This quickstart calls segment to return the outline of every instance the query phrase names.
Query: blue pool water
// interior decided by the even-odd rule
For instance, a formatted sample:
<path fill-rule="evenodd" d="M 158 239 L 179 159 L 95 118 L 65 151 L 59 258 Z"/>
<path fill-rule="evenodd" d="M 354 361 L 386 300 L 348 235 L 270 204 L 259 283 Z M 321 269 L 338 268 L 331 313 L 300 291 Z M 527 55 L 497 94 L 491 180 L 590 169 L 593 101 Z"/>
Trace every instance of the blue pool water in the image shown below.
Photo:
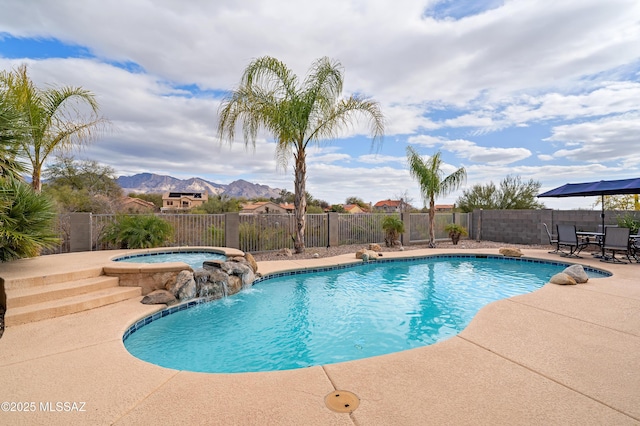
<path fill-rule="evenodd" d="M 113 259 L 114 261 L 136 263 L 153 263 L 176 262 L 182 262 L 186 263 L 194 269 L 202 267 L 203 262 L 209 260 L 226 260 L 226 255 L 216 252 L 197 250 L 199 251 L 186 251 L 164 252 L 152 253 L 136 254 Z"/>
<path fill-rule="evenodd" d="M 546 283 L 552 275 L 562 271 L 566 265 L 519 261 L 497 258 L 454 257 L 428 258 L 412 261 L 371 263 L 330 271 L 286 275 L 261 281 L 252 288 L 228 298 L 201 304 L 184 310 L 174 307 L 175 313 L 167 310 L 134 324 L 125 335 L 124 343 L 129 352 L 140 359 L 169 368 L 202 372 L 238 372 L 284 370 L 354 360 L 432 344 L 454 336 L 464 329 L 481 307 L 493 301 L 533 291 Z M 603 276 L 591 271 L 590 276 Z"/>

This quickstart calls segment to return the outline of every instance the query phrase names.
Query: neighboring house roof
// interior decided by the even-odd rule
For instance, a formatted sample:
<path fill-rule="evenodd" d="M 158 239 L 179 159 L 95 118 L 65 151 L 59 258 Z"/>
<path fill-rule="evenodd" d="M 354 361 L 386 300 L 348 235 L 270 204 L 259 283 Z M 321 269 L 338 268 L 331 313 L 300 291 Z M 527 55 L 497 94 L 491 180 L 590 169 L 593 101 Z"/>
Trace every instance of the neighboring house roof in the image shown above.
<path fill-rule="evenodd" d="M 134 197 L 130 197 L 126 196 L 128 197 L 123 197 L 122 202 L 122 207 L 125 208 L 133 207 L 156 210 L 155 204 L 151 202 Z"/>
<path fill-rule="evenodd" d="M 376 207 L 397 207 L 401 205 L 402 201 L 400 200 L 391 200 L 390 199 L 386 200 L 379 201 L 373 206 Z"/>
<path fill-rule="evenodd" d="M 295 208 L 294 204 L 290 203 L 281 203 L 280 206 L 281 207 L 286 210 L 289 211 L 294 211 L 295 209 Z"/>
<path fill-rule="evenodd" d="M 440 205 L 436 205 L 433 207 L 437 210 L 452 210 L 455 208 L 455 204 L 445 204 L 447 205 L 442 204 Z"/>
<path fill-rule="evenodd" d="M 350 213 L 361 213 L 365 211 L 359 206 L 360 205 L 355 204 L 347 204 L 343 206 L 344 210 Z"/>
<path fill-rule="evenodd" d="M 242 212 L 249 213 L 255 212 L 264 207 L 266 209 L 272 210 L 273 212 L 277 212 L 285 210 L 281 205 L 276 204 L 272 202 L 255 202 L 253 203 L 247 203 L 242 205 Z"/>
<path fill-rule="evenodd" d="M 242 205 L 243 210 L 254 210 L 259 208 L 267 204 L 273 204 L 275 203 L 265 202 L 257 202 L 253 203 L 246 203 Z"/>

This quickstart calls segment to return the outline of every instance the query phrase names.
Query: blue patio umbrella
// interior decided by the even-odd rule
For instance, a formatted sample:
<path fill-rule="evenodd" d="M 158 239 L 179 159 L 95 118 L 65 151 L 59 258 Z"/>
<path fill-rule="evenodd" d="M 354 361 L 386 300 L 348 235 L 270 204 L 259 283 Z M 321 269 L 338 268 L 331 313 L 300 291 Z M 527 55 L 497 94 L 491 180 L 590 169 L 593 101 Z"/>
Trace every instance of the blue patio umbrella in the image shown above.
<path fill-rule="evenodd" d="M 595 182 L 578 183 L 574 184 L 569 183 L 559 187 L 538 195 L 537 197 L 564 197 L 587 196 L 602 196 L 601 204 L 602 208 L 601 216 L 603 233 L 605 228 L 604 195 L 611 195 L 640 194 L 640 178 L 631 178 L 633 179 L 613 180 L 603 180 Z"/>
<path fill-rule="evenodd" d="M 629 194 L 636 194 L 640 193 L 640 178 L 632 178 L 634 179 L 614 180 L 603 180 L 595 182 L 579 183 L 573 184 L 569 183 L 559 187 L 538 195 L 538 197 L 563 197 L 586 196 L 620 195 Z"/>

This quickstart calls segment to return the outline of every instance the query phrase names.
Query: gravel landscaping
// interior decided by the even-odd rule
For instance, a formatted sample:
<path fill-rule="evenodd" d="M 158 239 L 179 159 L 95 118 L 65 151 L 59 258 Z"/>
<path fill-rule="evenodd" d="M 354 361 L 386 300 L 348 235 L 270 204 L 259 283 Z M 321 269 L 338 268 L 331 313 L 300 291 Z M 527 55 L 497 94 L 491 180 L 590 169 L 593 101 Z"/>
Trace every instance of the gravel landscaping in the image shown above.
<path fill-rule="evenodd" d="M 368 248 L 368 244 L 355 244 L 353 245 L 344 245 L 335 247 L 321 248 L 307 248 L 304 253 L 298 254 L 293 253 L 291 257 L 287 257 L 275 251 L 269 252 L 251 253 L 257 261 L 269 261 L 274 260 L 319 258 L 330 257 L 344 254 L 353 253 L 363 248 Z M 454 249 L 458 250 L 487 248 L 498 249 L 502 247 L 537 249 L 546 249 L 550 250 L 550 246 L 546 245 L 521 245 L 498 242 L 469 240 L 468 239 L 459 241 L 458 245 L 454 245 L 449 241 L 437 242 L 437 249 Z M 429 248 L 427 244 L 417 244 L 403 247 L 403 250 L 406 251 Z M 401 250 L 398 247 L 390 248 L 380 244 L 382 253 L 387 252 L 396 252 Z"/>

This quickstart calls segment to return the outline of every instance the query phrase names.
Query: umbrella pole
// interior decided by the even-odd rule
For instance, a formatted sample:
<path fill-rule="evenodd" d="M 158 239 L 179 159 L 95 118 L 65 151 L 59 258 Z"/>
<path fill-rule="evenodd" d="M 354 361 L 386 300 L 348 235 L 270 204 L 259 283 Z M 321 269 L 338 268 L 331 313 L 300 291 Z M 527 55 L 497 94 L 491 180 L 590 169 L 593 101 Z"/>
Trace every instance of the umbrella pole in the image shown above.
<path fill-rule="evenodd" d="M 602 233 L 604 234 L 605 232 L 605 210 L 604 203 L 605 199 L 604 194 L 601 194 L 601 207 L 602 213 L 601 211 L 602 229 Z M 604 240 L 604 235 L 602 237 L 602 244 L 601 249 L 602 259 L 606 258 L 605 257 Z"/>

